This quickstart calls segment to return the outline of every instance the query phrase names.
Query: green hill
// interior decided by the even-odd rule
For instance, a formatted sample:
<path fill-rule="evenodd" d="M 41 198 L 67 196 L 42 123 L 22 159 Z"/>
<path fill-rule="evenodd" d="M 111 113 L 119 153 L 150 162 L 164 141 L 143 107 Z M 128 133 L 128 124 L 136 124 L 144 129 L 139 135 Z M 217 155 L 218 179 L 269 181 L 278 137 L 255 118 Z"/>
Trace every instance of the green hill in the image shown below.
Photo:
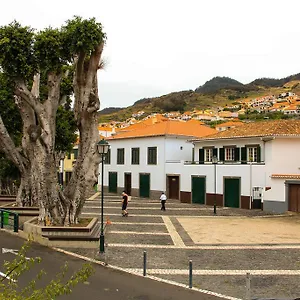
<path fill-rule="evenodd" d="M 265 78 L 257 79 L 250 83 L 245 85 L 235 80 L 228 77 L 215 77 L 196 89 L 195 91 L 191 90 L 175 92 L 158 97 L 141 99 L 135 102 L 133 105 L 126 108 L 107 108 L 106 111 L 99 111 L 100 122 L 119 121 L 123 121 L 130 117 L 134 112 L 143 111 L 147 114 L 154 112 L 162 113 L 172 111 L 187 111 L 195 109 L 203 110 L 204 109 L 213 109 L 222 106 L 230 105 L 245 98 L 252 98 L 273 94 L 277 95 L 283 92 L 292 91 L 300 96 L 300 73 L 281 79 L 273 79 Z"/>

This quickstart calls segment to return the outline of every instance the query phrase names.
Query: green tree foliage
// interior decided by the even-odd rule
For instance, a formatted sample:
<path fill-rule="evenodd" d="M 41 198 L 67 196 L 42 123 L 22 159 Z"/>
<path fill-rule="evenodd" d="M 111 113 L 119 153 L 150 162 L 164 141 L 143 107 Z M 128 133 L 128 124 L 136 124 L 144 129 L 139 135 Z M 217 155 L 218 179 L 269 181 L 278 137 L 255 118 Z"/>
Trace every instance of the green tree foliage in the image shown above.
<path fill-rule="evenodd" d="M 47 273 L 43 270 L 39 271 L 33 279 L 24 287 L 19 287 L 19 280 L 21 277 L 25 277 L 28 272 L 32 273 L 31 269 L 42 261 L 39 257 L 26 259 L 26 254 L 30 246 L 30 242 L 26 242 L 22 247 L 15 259 L 9 262 L 5 262 L 4 266 L 6 278 L 4 276 L 0 281 L 0 299 L 11 300 L 52 300 L 62 295 L 71 294 L 74 287 L 80 283 L 84 283 L 93 273 L 93 267 L 89 264 L 85 264 L 80 270 L 76 272 L 67 279 L 68 265 L 66 264 L 62 267 L 60 272 L 44 287 L 40 287 L 39 280 Z"/>

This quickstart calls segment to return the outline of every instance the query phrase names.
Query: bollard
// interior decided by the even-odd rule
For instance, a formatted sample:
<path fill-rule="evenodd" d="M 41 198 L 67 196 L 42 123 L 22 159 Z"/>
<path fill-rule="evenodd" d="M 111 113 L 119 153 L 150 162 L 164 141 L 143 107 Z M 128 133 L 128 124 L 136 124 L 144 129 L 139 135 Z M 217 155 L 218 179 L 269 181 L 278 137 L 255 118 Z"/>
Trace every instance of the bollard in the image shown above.
<path fill-rule="evenodd" d="M 246 274 L 246 298 L 244 299 L 248 300 L 251 300 L 251 279 L 250 274 L 248 271 Z"/>
<path fill-rule="evenodd" d="M 192 260 L 190 260 L 189 263 L 189 288 L 192 288 L 193 283 L 192 282 Z"/>
<path fill-rule="evenodd" d="M 147 254 L 145 250 L 143 253 L 143 276 L 146 276 L 146 270 L 147 258 Z"/>
<path fill-rule="evenodd" d="M 4 224 L 3 219 L 3 212 L 1 209 L 0 214 L 1 224 L 1 228 L 5 227 L 2 225 L 4 225 L 3 222 Z"/>
<path fill-rule="evenodd" d="M 14 217 L 14 232 L 18 232 L 19 224 L 19 218 L 18 214 L 15 214 Z"/>

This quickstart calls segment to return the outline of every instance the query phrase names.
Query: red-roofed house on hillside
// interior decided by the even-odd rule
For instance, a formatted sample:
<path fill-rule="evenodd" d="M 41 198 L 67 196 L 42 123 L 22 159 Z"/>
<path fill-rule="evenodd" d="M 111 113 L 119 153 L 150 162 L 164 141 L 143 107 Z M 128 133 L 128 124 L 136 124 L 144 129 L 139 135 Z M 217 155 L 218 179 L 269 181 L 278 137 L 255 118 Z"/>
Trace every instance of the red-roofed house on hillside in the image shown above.
<path fill-rule="evenodd" d="M 234 128 L 238 126 L 244 125 L 244 123 L 239 121 L 230 121 L 228 122 L 222 123 L 215 126 L 216 130 L 218 131 L 222 131 L 227 130 L 231 128 Z"/>

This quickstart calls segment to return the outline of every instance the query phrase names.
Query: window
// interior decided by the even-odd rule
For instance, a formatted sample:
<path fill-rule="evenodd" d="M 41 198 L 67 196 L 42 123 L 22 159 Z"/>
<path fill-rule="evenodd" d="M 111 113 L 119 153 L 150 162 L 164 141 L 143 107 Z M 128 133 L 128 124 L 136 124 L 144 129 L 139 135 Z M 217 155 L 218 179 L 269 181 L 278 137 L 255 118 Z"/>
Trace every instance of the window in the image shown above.
<path fill-rule="evenodd" d="M 117 150 L 117 164 L 124 164 L 124 148 L 120 148 L 118 149 Z"/>
<path fill-rule="evenodd" d="M 204 148 L 205 162 L 212 162 L 213 153 L 213 149 L 211 148 L 206 148 L 205 150 Z"/>
<path fill-rule="evenodd" d="M 74 157 L 74 159 L 77 159 L 78 157 L 78 149 L 73 149 Z"/>
<path fill-rule="evenodd" d="M 236 148 L 230 147 L 231 148 L 227 147 L 229 148 L 225 148 L 225 161 L 234 161 L 234 152 L 235 154 L 234 149 Z"/>
<path fill-rule="evenodd" d="M 258 161 L 257 157 L 258 159 L 258 153 L 257 149 L 258 151 L 257 147 L 247 147 L 247 161 L 252 162 L 256 162 Z"/>
<path fill-rule="evenodd" d="M 139 150 L 141 149 L 137 148 L 132 148 L 131 151 L 132 149 L 131 156 L 131 163 L 134 165 L 138 165 L 139 163 Z"/>
<path fill-rule="evenodd" d="M 157 164 L 157 147 L 148 147 L 148 164 L 155 165 Z"/>
<path fill-rule="evenodd" d="M 106 164 L 110 164 L 111 162 L 111 151 L 109 148 L 108 151 L 106 155 L 104 157 L 104 163 Z"/>
<path fill-rule="evenodd" d="M 67 159 L 71 159 L 71 152 L 68 152 Z"/>

